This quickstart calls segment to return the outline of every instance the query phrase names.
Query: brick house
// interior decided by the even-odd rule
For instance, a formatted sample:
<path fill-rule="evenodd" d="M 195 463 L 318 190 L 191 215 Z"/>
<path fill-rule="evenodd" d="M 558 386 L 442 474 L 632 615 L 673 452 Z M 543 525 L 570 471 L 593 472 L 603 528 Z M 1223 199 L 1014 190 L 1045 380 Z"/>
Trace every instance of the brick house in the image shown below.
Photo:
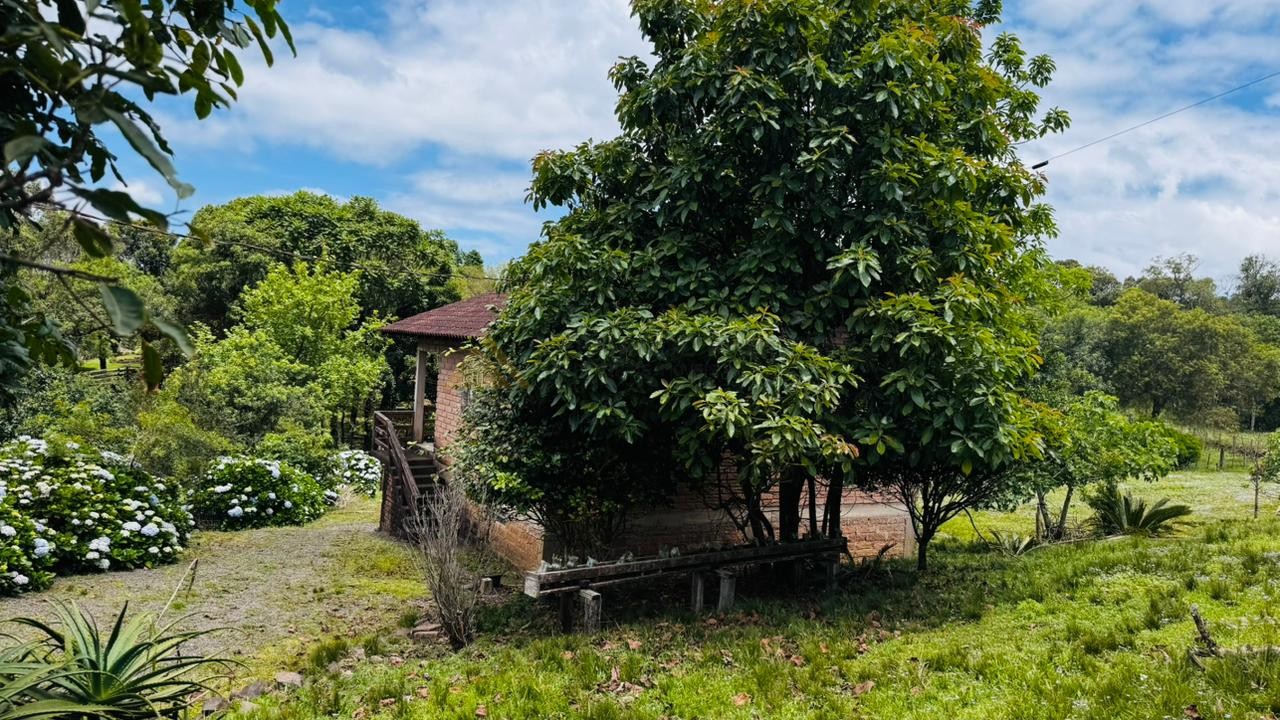
<path fill-rule="evenodd" d="M 449 462 L 448 448 L 458 434 L 468 393 L 459 365 L 475 351 L 464 346 L 482 335 L 506 300 L 502 294 L 488 293 L 412 316 L 381 328 L 383 333 L 417 339 L 416 381 L 409 443 L 417 444 L 432 454 L 438 467 L 446 473 Z M 670 505 L 643 514 L 629 521 L 626 535 L 619 543 L 618 553 L 630 552 L 638 556 L 653 554 L 666 547 L 691 547 L 712 542 L 740 542 L 742 538 L 726 513 L 713 507 L 702 494 L 686 491 L 671 499 Z M 892 546 L 889 555 L 908 556 L 914 553 L 914 538 L 906 511 L 899 502 L 849 489 L 842 497 L 842 528 L 854 557 L 874 556 L 886 546 Z M 500 554 L 522 570 L 531 570 L 556 553 L 556 543 L 533 521 L 519 520 L 496 524 L 492 538 Z M 387 514 L 395 510 L 392 502 L 383 502 L 383 528 L 391 527 Z M 732 472 L 722 471 L 721 487 L 731 488 Z M 427 427 L 426 410 L 429 404 L 435 409 L 432 427 Z M 776 497 L 765 496 L 764 507 L 776 506 Z M 384 478 L 384 498 L 391 495 L 387 474 Z M 438 370 L 433 384 L 429 372 L 433 363 Z"/>

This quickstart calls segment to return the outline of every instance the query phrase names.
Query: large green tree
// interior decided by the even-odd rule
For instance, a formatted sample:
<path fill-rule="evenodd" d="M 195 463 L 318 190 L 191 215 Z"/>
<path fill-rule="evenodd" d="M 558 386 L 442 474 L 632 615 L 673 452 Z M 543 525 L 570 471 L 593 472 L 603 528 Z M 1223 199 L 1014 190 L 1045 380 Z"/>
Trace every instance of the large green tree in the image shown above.
<path fill-rule="evenodd" d="M 228 313 L 244 289 L 262 281 L 274 266 L 302 261 L 323 262 L 342 272 L 359 272 L 356 294 L 362 316 L 403 317 L 459 299 L 452 280 L 462 259 L 456 244 L 439 231 L 425 230 L 416 221 L 380 208 L 373 199 L 357 197 L 345 202 L 326 195 L 304 191 L 282 196 L 249 196 L 200 209 L 191 223 L 208 242 L 184 242 L 171 254 L 166 279 L 185 314 L 184 320 L 202 322 L 217 332 L 225 331 L 235 320 Z"/>
<path fill-rule="evenodd" d="M 1236 316 L 1211 314 L 1201 309 L 1183 310 L 1175 302 L 1161 299 L 1139 289 L 1131 289 L 1105 316 L 1096 343 L 1106 368 L 1103 376 L 1123 402 L 1149 410 L 1153 418 L 1167 411 L 1192 420 L 1196 413 L 1224 406 L 1236 407 L 1243 415 L 1267 401 L 1268 389 L 1275 398 L 1273 349 L 1259 341 L 1256 335 Z"/>
<path fill-rule="evenodd" d="M 513 416 L 538 425 L 549 440 L 618 450 L 593 457 L 602 467 L 576 469 L 571 478 L 609 497 L 617 484 L 665 492 L 664 481 L 708 482 L 727 458 L 740 479 L 730 501 L 745 530 L 759 542 L 839 533 L 839 496 L 847 480 L 902 493 L 918 523 L 922 567 L 928 542 L 945 517 L 1004 493 L 999 464 L 1038 449 L 1038 439 L 1014 386 L 1037 365 L 1028 303 L 1043 287 L 1037 238 L 1054 231 L 1050 210 L 1037 201 L 1045 182 L 1018 161 L 1014 145 L 1066 126 L 1064 113 L 1038 114 L 1035 88 L 1048 82 L 1053 66 L 1047 57 L 1028 57 L 1010 35 L 983 39 L 983 27 L 998 21 L 999 2 L 819 0 L 638 0 L 632 7 L 656 57 L 623 59 L 614 69 L 620 137 L 536 157 L 531 195 L 535 206 L 559 205 L 567 212 L 510 272 L 512 294 L 487 343 Z M 506 487 L 530 479 L 513 477 L 501 457 L 489 457 L 489 478 Z M 761 508 L 761 494 L 776 489 L 781 503 L 775 528 Z M 671 468 L 670 473 L 649 473 L 628 447 Z"/>
<path fill-rule="evenodd" d="M 0 142 L 4 160 L 0 172 L 0 233 L 0 274 L 5 292 L 0 297 L 0 402 L 35 362 L 74 361 L 73 346 L 57 331 L 56 321 L 31 305 L 32 291 L 15 275 L 18 266 L 102 284 L 102 309 L 115 335 L 130 335 L 148 323 L 185 344 L 180 329 L 148 314 L 142 300 L 114 277 L 53 264 L 14 251 L 13 234 L 28 223 L 41 221 L 50 206 L 64 211 L 48 218 L 64 225 L 91 259 L 112 254 L 113 242 L 99 220 L 140 221 L 164 231 L 169 221 L 163 213 L 140 206 L 127 191 L 103 188 L 102 183 L 126 181 L 119 169 L 117 152 L 126 145 L 150 164 L 182 198 L 193 189 L 178 179 L 168 146 L 146 103 L 159 95 L 191 95 L 197 117 L 204 118 L 216 107 L 229 107 L 245 77 L 237 55 L 255 43 L 270 65 L 273 53 L 268 40 L 280 32 L 291 45 L 289 31 L 272 0 L 167 0 L 104 2 L 81 0 L 6 0 L 0 4 Z M 145 341 L 142 346 L 148 381 L 157 382 L 161 358 Z M 115 131 L 124 142 L 107 143 Z"/>

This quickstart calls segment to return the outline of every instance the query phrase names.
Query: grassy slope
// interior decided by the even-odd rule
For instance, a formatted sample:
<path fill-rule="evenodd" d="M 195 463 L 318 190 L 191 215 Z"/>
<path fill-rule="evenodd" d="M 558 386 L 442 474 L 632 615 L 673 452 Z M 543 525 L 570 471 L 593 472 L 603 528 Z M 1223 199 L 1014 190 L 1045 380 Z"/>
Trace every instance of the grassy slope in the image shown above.
<path fill-rule="evenodd" d="M 259 719 L 352 716 L 409 718 L 538 717 L 649 718 L 922 718 L 937 719 L 1181 718 L 1194 703 L 1204 718 L 1260 718 L 1280 709 L 1280 658 L 1212 662 L 1204 673 L 1185 660 L 1194 635 L 1187 608 L 1199 604 L 1222 644 L 1280 644 L 1275 586 L 1280 582 L 1280 520 L 1249 521 L 1244 476 L 1181 474 L 1139 492 L 1147 496 L 1168 495 L 1197 506 L 1199 524 L 1170 539 L 1112 541 L 1043 549 L 1015 558 L 1000 556 L 960 540 L 972 532 L 967 519 L 952 524 L 928 577 L 920 579 L 901 566 L 853 579 L 844 593 L 745 603 L 731 615 L 710 620 L 667 609 L 683 602 L 676 587 L 665 605 L 640 603 L 618 608 L 618 592 L 606 594 L 615 626 L 596 636 L 560 636 L 548 629 L 550 612 L 517 598 L 490 613 L 482 640 L 456 656 L 438 647 L 416 648 L 388 634 L 371 637 L 365 646 L 390 661 L 348 659 L 323 671 L 343 645 L 318 647 L 305 688 L 289 696 L 265 699 L 250 716 Z M 980 514 L 977 524 L 1029 532 L 1030 513 L 1007 516 Z"/>

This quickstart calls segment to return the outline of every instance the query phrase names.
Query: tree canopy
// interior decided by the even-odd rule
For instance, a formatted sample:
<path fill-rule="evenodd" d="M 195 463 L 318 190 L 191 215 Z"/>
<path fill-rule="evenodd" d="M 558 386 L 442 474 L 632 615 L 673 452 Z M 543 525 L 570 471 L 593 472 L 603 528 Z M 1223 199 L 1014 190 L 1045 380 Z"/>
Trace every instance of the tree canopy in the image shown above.
<path fill-rule="evenodd" d="M 191 223 L 209 242 L 184 242 L 173 252 L 165 278 L 189 322 L 199 321 L 221 333 L 235 320 L 226 314 L 244 289 L 261 281 L 275 265 L 319 261 L 344 272 L 358 271 L 357 299 L 362 316 L 405 317 L 458 299 L 458 290 L 451 282 L 460 264 L 474 264 L 478 258 L 461 255 L 456 244 L 438 230 L 424 230 L 416 221 L 381 208 L 373 199 L 357 197 L 345 202 L 326 195 L 304 191 L 282 196 L 248 196 L 220 205 L 202 207 Z"/>
<path fill-rule="evenodd" d="M 1014 385 L 1037 365 L 1027 305 L 1042 286 L 1037 238 L 1054 231 L 1050 210 L 1038 201 L 1045 182 L 1018 161 L 1013 144 L 1064 128 L 1065 113 L 1038 114 L 1035 88 L 1047 84 L 1054 65 L 1047 57 L 1028 57 L 1014 37 L 1001 34 L 986 52 L 981 28 L 998 20 L 996 4 L 937 0 L 914 3 L 838 3 L 818 0 L 704 3 L 644 0 L 633 8 L 656 59 L 626 58 L 614 67 L 620 137 L 536 157 L 531 195 L 535 206 L 559 205 L 568 211 L 510 272 L 512 296 L 489 338 L 514 414 L 555 424 L 554 437 L 642 447 L 691 483 L 705 481 L 727 456 L 739 471 L 742 524 L 759 540 L 798 538 L 802 490 L 827 481 L 829 501 L 857 464 L 872 484 L 897 473 L 876 474 L 888 466 L 963 476 L 1038 449 Z M 758 506 L 760 494 L 775 487 L 783 500 L 778 529 L 771 527 Z M 808 514 L 810 534 L 840 532 L 829 504 Z M 652 487 L 660 481 L 611 466 L 606 482 Z"/>

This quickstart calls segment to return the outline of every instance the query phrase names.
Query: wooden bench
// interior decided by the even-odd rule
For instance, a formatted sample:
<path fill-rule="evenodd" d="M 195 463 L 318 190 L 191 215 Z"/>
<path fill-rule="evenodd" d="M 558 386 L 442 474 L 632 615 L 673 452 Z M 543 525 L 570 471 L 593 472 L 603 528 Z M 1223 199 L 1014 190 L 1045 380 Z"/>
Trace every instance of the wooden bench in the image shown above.
<path fill-rule="evenodd" d="M 599 629 L 603 603 L 599 589 L 671 573 L 688 573 L 690 577 L 690 603 L 692 611 L 699 612 L 703 609 L 707 581 L 713 578 L 718 581 L 717 612 L 725 612 L 733 606 L 736 587 L 735 567 L 815 559 L 826 565 L 828 584 L 834 584 L 835 571 L 842 555 L 847 553 L 847 542 L 843 537 L 756 546 L 745 546 L 666 557 L 650 557 L 585 566 L 535 571 L 525 574 L 524 593 L 533 598 L 558 597 L 560 601 L 560 620 L 566 632 L 572 629 L 574 599 L 580 603 L 583 629 L 590 633 Z"/>

